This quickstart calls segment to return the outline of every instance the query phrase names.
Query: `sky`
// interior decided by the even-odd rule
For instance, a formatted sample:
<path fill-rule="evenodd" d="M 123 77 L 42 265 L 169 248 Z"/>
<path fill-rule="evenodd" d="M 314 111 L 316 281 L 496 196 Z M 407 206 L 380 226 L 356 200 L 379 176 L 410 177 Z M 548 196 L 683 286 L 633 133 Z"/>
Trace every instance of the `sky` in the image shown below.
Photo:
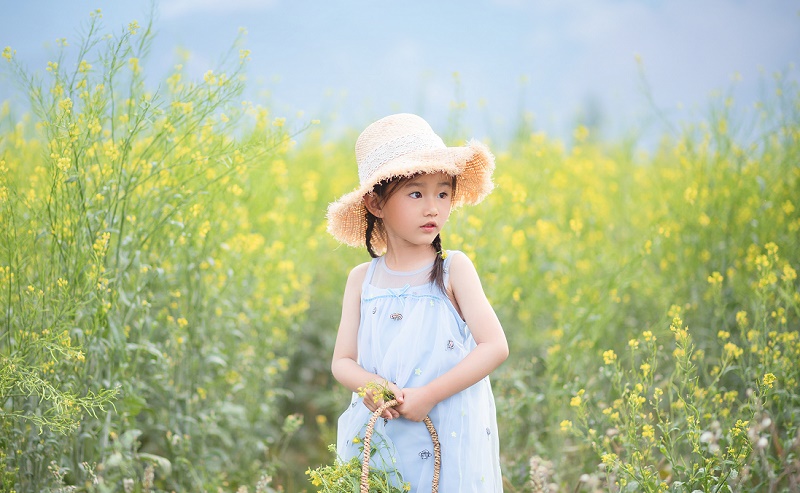
<path fill-rule="evenodd" d="M 390 1 L 224 0 L 156 0 L 154 23 L 157 38 L 145 66 L 148 76 L 163 79 L 177 62 L 179 49 L 189 51 L 188 71 L 198 79 L 230 48 L 241 26 L 247 29 L 245 47 L 251 51 L 246 99 L 270 106 L 272 113 L 296 122 L 318 119 L 333 128 L 362 128 L 373 120 L 394 112 L 415 112 L 426 118 L 439 133 L 445 132 L 453 101 L 464 102 L 461 124 L 472 137 L 500 140 L 512 134 L 523 115 L 528 115 L 534 129 L 556 137 L 568 137 L 578 121 L 600 121 L 607 135 L 657 127 L 657 112 L 677 122 L 703 117 L 716 93 L 730 94 L 745 107 L 762 98 L 775 74 L 797 81 L 800 49 L 800 2 L 783 0 L 542 0 Z M 143 24 L 152 8 L 149 0 L 26 0 L 1 0 L 0 47 L 11 46 L 29 69 L 43 72 L 56 50 L 55 39 L 66 37 L 74 47 L 93 10 L 101 9 L 106 32 L 118 33 L 134 19 Z M 0 101 L 22 97 L 0 68 Z"/>

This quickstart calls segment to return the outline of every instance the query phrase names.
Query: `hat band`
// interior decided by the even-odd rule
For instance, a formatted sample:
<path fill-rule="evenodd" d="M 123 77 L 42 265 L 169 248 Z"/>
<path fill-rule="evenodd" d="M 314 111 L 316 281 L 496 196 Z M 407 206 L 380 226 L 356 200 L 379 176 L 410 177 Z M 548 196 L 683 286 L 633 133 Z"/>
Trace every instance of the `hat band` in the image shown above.
<path fill-rule="evenodd" d="M 435 150 L 447 148 L 439 136 L 433 133 L 410 134 L 405 135 L 387 142 L 370 151 L 361 163 L 359 163 L 359 177 L 362 184 L 365 184 L 378 169 L 385 164 L 399 157 L 412 152 L 427 150 Z"/>

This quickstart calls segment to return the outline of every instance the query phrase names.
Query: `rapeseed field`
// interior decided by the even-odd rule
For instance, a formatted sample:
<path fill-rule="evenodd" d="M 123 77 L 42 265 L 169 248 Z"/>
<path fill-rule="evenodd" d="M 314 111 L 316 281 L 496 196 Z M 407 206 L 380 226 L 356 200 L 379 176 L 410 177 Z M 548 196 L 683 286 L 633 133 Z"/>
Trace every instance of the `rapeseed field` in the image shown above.
<path fill-rule="evenodd" d="M 19 82 L 31 110 L 21 114 L 7 102 L 0 110 L 0 491 L 148 492 L 153 491 L 316 491 L 304 472 L 329 461 L 336 420 L 348 397 L 330 376 L 329 366 L 346 273 L 368 254 L 337 245 L 325 232 L 325 206 L 356 182 L 353 147 L 357 128 L 331 140 L 326 122 L 274 114 L 271 108 L 241 99 L 250 52 L 237 44 L 224 62 L 192 81 L 180 63 L 157 85 L 146 79 L 141 62 L 149 50 L 153 26 L 134 23 L 109 37 L 97 29 L 96 12 L 84 41 L 62 40 L 58 58 L 30 72 L 12 46 L 3 49 L 1 63 Z M 442 244 L 472 256 L 509 339 L 512 356 L 492 377 L 498 408 L 506 492 L 581 491 L 796 491 L 800 486 L 800 283 L 800 92 L 792 79 L 775 75 L 763 103 L 743 109 L 728 95 L 711 98 L 706 118 L 665 134 L 658 144 L 644 152 L 632 140 L 609 141 L 580 125 L 566 144 L 522 123 L 508 145 L 493 147 L 497 156 L 496 191 L 481 205 L 453 213 Z M 454 135 L 447 144 L 460 145 L 468 135 Z"/>

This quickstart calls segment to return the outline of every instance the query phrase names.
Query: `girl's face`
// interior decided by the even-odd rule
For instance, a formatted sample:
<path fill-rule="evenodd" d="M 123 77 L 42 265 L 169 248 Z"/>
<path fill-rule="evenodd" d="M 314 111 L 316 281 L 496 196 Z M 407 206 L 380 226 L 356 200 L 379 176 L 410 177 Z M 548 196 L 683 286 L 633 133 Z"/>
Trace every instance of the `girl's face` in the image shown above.
<path fill-rule="evenodd" d="M 390 191 L 388 198 L 382 198 L 374 195 L 365 197 L 369 211 L 381 218 L 390 244 L 405 243 L 415 245 L 430 245 L 448 220 L 451 211 L 453 188 L 453 178 L 443 172 L 434 174 L 421 174 L 403 181 Z"/>

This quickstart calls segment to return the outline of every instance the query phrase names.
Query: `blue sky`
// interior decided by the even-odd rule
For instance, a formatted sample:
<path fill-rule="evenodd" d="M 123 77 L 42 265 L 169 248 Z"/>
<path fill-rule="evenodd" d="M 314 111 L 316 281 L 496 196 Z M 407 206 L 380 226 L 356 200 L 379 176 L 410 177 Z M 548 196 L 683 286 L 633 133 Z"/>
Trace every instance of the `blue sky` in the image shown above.
<path fill-rule="evenodd" d="M 753 102 L 776 71 L 796 80 L 800 38 L 800 5 L 797 1 L 773 0 L 635 1 L 631 0 L 469 1 L 417 1 L 161 0 L 156 3 L 156 41 L 146 68 L 153 77 L 161 77 L 176 63 L 179 46 L 192 54 L 187 67 L 199 79 L 230 46 L 241 26 L 248 29 L 246 47 L 252 51 L 247 99 L 270 104 L 275 114 L 293 119 L 300 109 L 304 119 L 318 118 L 326 122 L 360 128 L 370 121 L 396 111 L 418 112 L 440 131 L 446 124 L 450 104 L 458 95 L 466 104 L 464 124 L 472 135 L 500 139 L 511 132 L 523 111 L 533 114 L 534 127 L 555 136 L 568 136 L 578 114 L 590 106 L 599 109 L 609 130 L 640 128 L 652 120 L 653 111 L 644 95 L 635 60 L 640 59 L 656 106 L 674 119 L 691 119 L 704 112 L 713 93 L 733 91 L 734 98 L 745 106 Z M 107 30 L 117 32 L 134 19 L 142 24 L 150 8 L 150 1 L 50 0 L 5 1 L 0 19 L 0 47 L 12 46 L 28 68 L 43 71 L 55 50 L 55 39 L 65 37 L 76 46 L 81 26 L 86 26 L 90 12 L 100 7 Z M 7 79 L 0 74 L 0 101 L 19 96 Z M 452 73 L 459 72 L 458 90 Z"/>

